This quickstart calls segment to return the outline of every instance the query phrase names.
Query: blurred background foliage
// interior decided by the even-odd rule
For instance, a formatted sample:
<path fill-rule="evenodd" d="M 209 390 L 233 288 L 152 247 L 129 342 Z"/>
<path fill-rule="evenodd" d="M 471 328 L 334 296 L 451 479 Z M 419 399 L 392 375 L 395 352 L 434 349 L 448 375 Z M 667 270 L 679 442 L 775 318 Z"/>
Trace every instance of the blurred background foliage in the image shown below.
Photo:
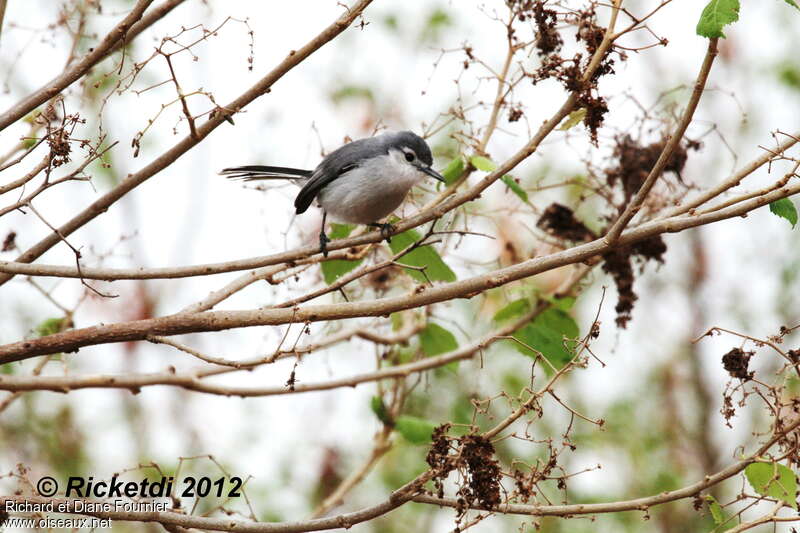
<path fill-rule="evenodd" d="M 616 292 L 612 279 L 596 268 L 583 284 L 574 305 L 556 310 L 518 336 L 538 346 L 549 332 L 586 335 L 599 308 L 601 332 L 588 367 L 563 376 L 556 388 L 559 399 L 603 426 L 577 418 L 548 396 L 528 429 L 533 442 L 507 438 L 496 446 L 503 470 L 547 460 L 548 442 L 560 448 L 568 427 L 570 447 L 558 458 L 564 473 L 573 474 L 561 488 L 555 479 L 538 485 L 540 502 L 603 502 L 649 495 L 685 486 L 732 462 L 754 432 L 764 431 L 769 419 L 756 401 L 738 409 L 728 428 L 720 412 L 727 375 L 719 358 L 740 340 L 716 336 L 693 345 L 690 341 L 715 324 L 761 338 L 798 323 L 800 234 L 764 209 L 749 217 L 670 236 L 663 266 L 644 266 L 634 282 L 638 300 L 627 330 L 614 327 Z M 370 455 L 372 435 L 393 426 L 385 455 L 346 499 L 343 510 L 371 505 L 424 470 L 431 428 L 445 422 L 489 428 L 509 412 L 509 401 L 532 383 L 531 359 L 519 344 L 503 340 L 475 359 L 410 378 L 404 402 L 391 414 L 392 390 L 385 384 L 275 398 L 217 398 L 172 388 L 120 391 L 34 392 L 17 395 L 0 414 L 1 470 L 9 471 L 22 462 L 38 475 L 107 477 L 123 469 L 131 479 L 154 475 L 153 462 L 166 474 L 219 476 L 220 470 L 248 478 L 246 490 L 252 510 L 241 500 L 225 505 L 263 521 L 304 518 Z M 384 126 L 418 129 L 449 109 L 476 108 L 475 114 L 454 120 L 430 139 L 439 169 L 469 154 L 459 134 L 484 121 L 493 89 L 486 70 L 460 67 L 464 54 L 442 52 L 469 46 L 495 69 L 503 57 L 502 25 L 492 19 L 500 4 L 416 1 L 399 3 L 378 2 L 366 12 L 367 29 L 350 31 L 290 76 L 222 133 L 215 135 L 169 175 L 143 187 L 79 237 L 106 264 L 173 265 L 249 256 L 285 246 L 286 218 L 269 214 L 277 192 L 229 191 L 218 197 L 215 170 L 240 161 L 294 164 L 316 161 L 317 152 Z M 692 134 L 704 147 L 690 158 L 682 178 L 693 187 L 713 183 L 770 144 L 769 132 L 800 124 L 799 22 L 778 3 L 745 3 L 740 23 L 729 30 Z M 503 184 L 463 210 L 472 228 L 494 235 L 493 243 L 477 239 L 436 248 L 446 264 L 441 279 L 460 278 L 548 250 L 530 227 L 553 200 L 571 206 L 591 229 L 602 227 L 597 199 L 584 200 L 586 137 L 577 129 L 548 144 L 513 175 L 528 199 Z M 609 96 L 611 111 L 590 165 L 609 166 L 611 138 L 642 118 L 635 102 L 650 112 L 646 136 L 653 139 L 682 104 L 705 45 L 692 33 L 701 5 L 675 1 L 650 24 L 670 45 L 632 54 L 600 92 Z M 393 364 L 444 353 L 493 329 L 495 315 L 515 301 L 538 302 L 564 279 L 558 271 L 490 292 L 485 297 L 447 303 L 431 310 L 426 327 L 405 346 L 378 349 L 358 340 L 302 362 L 300 381 L 370 369 L 378 359 Z M 9 3 L 3 38 L 4 106 L 37 85 L 29 66 L 62 51 L 65 35 L 47 25 L 61 13 L 68 28 L 83 19 L 81 51 L 131 2 L 108 2 L 98 16 L 93 1 Z M 257 74 L 272 65 L 270 47 L 283 49 L 304 41 L 287 31 L 271 34 L 277 24 L 313 33 L 337 12 L 334 1 L 319 14 L 305 1 L 299 12 L 259 2 L 188 2 L 150 33 L 160 35 L 200 23 L 213 27 L 229 14 L 248 22 L 255 32 Z M 474 527 L 474 531 L 600 532 L 605 531 L 712 531 L 715 525 L 707 509 L 684 500 L 652 509 L 567 520 L 493 516 Z M 45 292 L 75 311 L 75 324 L 150 317 L 172 311 L 209 288 L 198 281 L 126 282 L 117 301 L 82 296 L 80 286 L 41 280 Z M 151 371 L 192 362 L 161 347 L 128 343 L 54 357 L 47 367 L 51 373 Z M 198 70 L 182 65 L 187 82 L 228 96 L 245 88 L 246 30 L 232 22 L 201 52 Z M 73 317 L 41 296 L 28 297 L 20 280 L 2 299 L 2 342 L 44 333 L 54 320 Z M 95 188 L 106 190 L 175 141 L 172 128 L 185 128 L 175 110 L 143 138 L 138 161 L 122 146 L 91 167 Z M 352 531 L 399 532 L 452 530 L 455 511 L 411 503 Z M 102 129 L 124 146 L 166 92 L 110 100 L 102 114 Z M 98 131 L 98 114 L 114 82 L 105 63 L 68 96 L 88 121 L 82 131 Z M 192 334 L 186 338 L 209 351 L 247 355 L 261 352 L 284 333 L 261 330 L 208 340 Z M 516 97 L 534 127 L 557 103 L 556 87 L 527 87 Z M 526 128 L 504 119 L 489 151 L 496 162 L 513 152 Z M 354 289 L 352 297 L 402 293 L 413 281 L 397 271 L 390 280 Z M 23 243 L 34 243 L 39 229 L 20 217 L 0 226 L 0 237 L 14 229 Z M 762 347 L 752 363 L 764 380 L 777 369 L 776 360 Z M 266 290 L 232 302 L 234 308 L 261 305 L 275 296 Z M 742 486 L 739 477 L 711 491 L 720 501 L 732 498 Z M 293 364 L 287 363 L 255 378 L 284 382 Z M 127 47 L 132 58 L 147 57 L 153 45 L 141 38 Z M 136 85 L 139 90 L 161 82 L 161 73 L 143 70 Z M 226 56 L 238 62 L 235 78 L 215 71 Z M 114 531 L 159 531 L 159 526 L 115 523 Z M 414 310 L 392 318 L 396 330 L 423 314 Z M 34 364 L 2 366 L 4 374 L 30 373 Z M 167 211 L 154 195 L 181 199 Z M 203 513 L 223 503 L 208 498 L 195 511 Z M 68 256 L 51 254 L 46 262 L 68 264 Z M 797 348 L 797 333 L 786 339 L 787 348 Z M 646 2 L 630 1 L 631 11 L 643 10 Z M 323 270 L 327 283 L 342 274 Z M 74 202 L 93 196 L 81 189 Z"/>

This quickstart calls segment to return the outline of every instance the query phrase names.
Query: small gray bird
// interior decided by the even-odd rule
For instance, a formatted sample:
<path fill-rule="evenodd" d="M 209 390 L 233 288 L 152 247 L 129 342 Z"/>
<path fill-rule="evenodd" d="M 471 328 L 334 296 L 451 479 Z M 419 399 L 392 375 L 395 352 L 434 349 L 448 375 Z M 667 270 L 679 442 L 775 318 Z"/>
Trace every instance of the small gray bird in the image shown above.
<path fill-rule="evenodd" d="M 431 167 L 433 162 L 431 150 L 423 138 L 409 131 L 397 132 L 387 132 L 377 136 L 353 141 L 328 154 L 313 171 L 293 168 L 255 165 L 226 168 L 221 171 L 222 175 L 247 181 L 271 179 L 290 179 L 303 185 L 294 202 L 297 214 L 304 213 L 315 199 L 323 210 L 323 220 L 319 238 L 321 251 L 325 257 L 328 253 L 327 244 L 330 240 L 325 233 L 325 225 L 328 214 L 336 222 L 363 224 L 379 228 L 388 242 L 392 226 L 378 221 L 389 215 L 401 204 L 411 187 L 429 175 L 444 183 L 445 179 Z"/>

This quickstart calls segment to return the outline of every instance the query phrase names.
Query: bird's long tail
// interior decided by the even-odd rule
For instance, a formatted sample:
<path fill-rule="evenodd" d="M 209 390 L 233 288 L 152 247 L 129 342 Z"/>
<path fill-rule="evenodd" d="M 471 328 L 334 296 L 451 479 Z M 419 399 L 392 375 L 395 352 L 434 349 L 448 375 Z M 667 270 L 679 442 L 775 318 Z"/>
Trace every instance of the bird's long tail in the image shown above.
<path fill-rule="evenodd" d="M 266 180 L 273 179 L 304 180 L 311 176 L 313 171 L 309 170 L 285 167 L 254 165 L 233 167 L 223 169 L 220 174 L 232 179 L 241 179 L 245 181 Z"/>

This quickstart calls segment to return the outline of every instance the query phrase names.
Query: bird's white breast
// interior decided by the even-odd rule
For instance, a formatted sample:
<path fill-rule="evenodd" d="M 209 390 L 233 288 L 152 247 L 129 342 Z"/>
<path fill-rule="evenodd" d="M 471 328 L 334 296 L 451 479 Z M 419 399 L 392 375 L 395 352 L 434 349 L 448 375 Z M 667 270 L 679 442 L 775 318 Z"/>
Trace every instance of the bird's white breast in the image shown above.
<path fill-rule="evenodd" d="M 377 222 L 390 214 L 401 204 L 411 187 L 426 176 L 403 158 L 404 154 L 398 150 L 390 150 L 389 155 L 382 155 L 367 161 L 358 167 L 341 175 L 322 189 L 318 195 L 318 202 L 334 221 L 362 224 Z"/>

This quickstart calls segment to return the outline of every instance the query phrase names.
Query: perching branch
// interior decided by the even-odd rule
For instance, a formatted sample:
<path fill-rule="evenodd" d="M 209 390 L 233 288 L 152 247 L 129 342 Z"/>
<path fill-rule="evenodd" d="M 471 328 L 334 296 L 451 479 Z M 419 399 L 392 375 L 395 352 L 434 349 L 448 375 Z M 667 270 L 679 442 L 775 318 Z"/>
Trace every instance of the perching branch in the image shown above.
<path fill-rule="evenodd" d="M 151 335 L 172 335 L 205 331 L 218 331 L 239 327 L 287 324 L 369 316 L 383 316 L 394 312 L 470 296 L 560 267 L 585 261 L 604 254 L 613 248 L 603 238 L 543 257 L 536 257 L 502 269 L 454 282 L 442 284 L 408 295 L 361 302 L 354 302 L 326 305 L 312 305 L 289 309 L 271 309 L 240 311 L 211 311 L 191 314 L 185 313 L 157 318 L 89 327 L 0 346 L 0 364 L 26 359 L 33 356 L 59 352 L 71 352 L 85 346 L 124 341 L 144 340 Z M 761 197 L 748 200 L 727 208 L 702 215 L 674 217 L 647 222 L 622 234 L 617 245 L 627 245 L 668 232 L 677 232 L 718 221 L 740 216 L 774 201 L 800 192 L 800 184 L 787 186 Z"/>
<path fill-rule="evenodd" d="M 197 136 L 189 135 L 139 171 L 129 176 L 118 185 L 102 196 L 59 228 L 60 233 L 66 237 L 101 214 L 122 197 L 167 167 L 200 142 L 227 119 L 229 115 L 238 112 L 254 100 L 269 91 L 270 87 L 301 62 L 345 30 L 359 17 L 372 0 L 360 0 L 337 20 L 301 48 L 291 51 L 283 61 L 259 81 L 240 96 L 224 107 L 229 113 L 218 113 L 196 129 Z M 23 263 L 30 263 L 61 241 L 57 234 L 50 234 L 18 257 L 15 261 Z M 0 286 L 14 276 L 9 274 L 1 274 Z"/>
<path fill-rule="evenodd" d="M 0 261 L 0 273 L 16 275 L 68 278 L 79 278 L 110 281 L 125 280 L 170 279 L 218 274 L 286 264 L 300 261 L 305 251 L 312 253 L 317 250 L 314 245 L 287 252 L 232 261 L 179 267 L 127 268 L 82 267 L 80 274 L 75 267 L 55 265 L 31 264 L 12 261 Z M 742 180 L 787 151 L 800 141 L 800 131 L 789 136 L 773 150 L 766 152 L 745 165 L 723 181 L 718 185 L 683 204 L 667 211 L 661 218 L 662 220 L 687 213 L 694 214 L 693 209 L 708 202 L 741 183 Z M 346 250 L 330 254 L 329 259 L 349 259 L 347 249 L 361 245 L 381 241 L 380 232 L 371 232 L 364 235 L 334 241 L 329 245 Z M 262 275 L 260 270 L 258 274 L 251 272 L 236 282 L 242 283 L 249 277 Z M 281 267 L 271 272 L 276 273 L 286 267 Z"/>

